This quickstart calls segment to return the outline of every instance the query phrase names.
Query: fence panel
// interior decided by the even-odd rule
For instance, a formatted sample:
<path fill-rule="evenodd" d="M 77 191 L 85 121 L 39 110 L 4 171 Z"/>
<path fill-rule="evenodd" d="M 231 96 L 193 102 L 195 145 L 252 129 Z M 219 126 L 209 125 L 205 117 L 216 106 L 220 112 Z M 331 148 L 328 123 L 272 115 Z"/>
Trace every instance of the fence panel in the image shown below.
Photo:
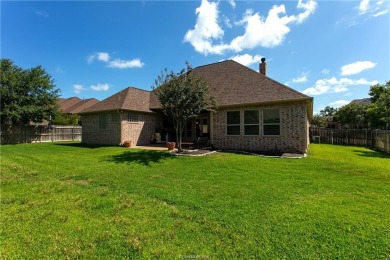
<path fill-rule="evenodd" d="M 316 143 L 324 143 L 329 144 L 340 145 L 359 146 L 366 147 L 390 153 L 390 130 L 371 130 L 349 129 L 332 129 L 310 128 L 310 138 L 311 142 Z"/>
<path fill-rule="evenodd" d="M 27 126 L 19 125 L 1 125 L 1 144 L 14 144 L 21 143 L 44 142 L 73 141 L 81 141 L 82 135 L 82 126 L 59 126 L 55 125 L 50 128 L 44 125 L 25 125 Z"/>

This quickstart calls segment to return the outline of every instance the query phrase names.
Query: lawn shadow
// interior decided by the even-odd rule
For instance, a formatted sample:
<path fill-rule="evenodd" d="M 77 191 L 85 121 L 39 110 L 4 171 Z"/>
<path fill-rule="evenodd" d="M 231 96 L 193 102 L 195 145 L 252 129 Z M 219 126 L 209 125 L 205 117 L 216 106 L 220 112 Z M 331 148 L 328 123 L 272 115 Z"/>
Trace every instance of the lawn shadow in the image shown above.
<path fill-rule="evenodd" d="M 105 145 L 87 144 L 79 142 L 65 142 L 63 143 L 55 143 L 55 145 L 71 147 L 80 148 L 94 149 L 103 147 L 107 147 L 111 145 Z"/>
<path fill-rule="evenodd" d="M 390 154 L 388 154 L 384 152 L 373 150 L 361 151 L 363 150 L 354 150 L 354 151 L 357 155 L 366 157 L 381 158 L 385 158 L 389 159 L 390 158 Z"/>
<path fill-rule="evenodd" d="M 131 151 L 126 151 L 121 154 L 117 155 L 113 155 L 106 158 L 106 161 L 118 163 L 135 164 L 141 164 L 146 166 L 150 166 L 151 163 L 157 163 L 163 160 L 176 158 L 177 157 L 171 155 L 165 151 L 145 150 L 135 150 Z"/>

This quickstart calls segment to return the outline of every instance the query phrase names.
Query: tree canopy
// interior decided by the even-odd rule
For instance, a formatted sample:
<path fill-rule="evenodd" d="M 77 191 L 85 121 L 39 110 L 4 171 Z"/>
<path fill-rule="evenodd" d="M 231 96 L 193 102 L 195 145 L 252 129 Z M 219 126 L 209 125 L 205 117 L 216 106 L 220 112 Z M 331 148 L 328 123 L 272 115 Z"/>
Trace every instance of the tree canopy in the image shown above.
<path fill-rule="evenodd" d="M 153 91 L 156 95 L 161 104 L 163 109 L 163 113 L 172 119 L 176 133 L 178 148 L 181 151 L 181 136 L 185 125 L 188 119 L 192 117 L 196 117 L 202 110 L 207 110 L 215 106 L 215 103 L 209 95 L 208 86 L 201 78 L 197 77 L 191 73 L 191 68 L 187 63 L 187 70 L 183 69 L 178 74 L 172 71 L 170 72 L 166 69 L 158 76 L 153 87 Z"/>
<path fill-rule="evenodd" d="M 31 121 L 40 122 L 44 119 L 48 119 L 58 111 L 58 107 L 56 99 L 60 90 L 55 88 L 54 82 L 50 75 L 40 66 L 28 69 L 23 69 L 16 65 L 10 59 L 0 59 L 0 84 L 1 106 L 0 114 L 2 123 L 20 123 L 27 124 Z"/>
<path fill-rule="evenodd" d="M 371 97 L 371 103 L 367 110 L 370 120 L 373 127 L 377 127 L 389 129 L 390 125 L 390 80 L 384 85 L 377 84 L 377 85 L 371 86 L 369 93 Z"/>

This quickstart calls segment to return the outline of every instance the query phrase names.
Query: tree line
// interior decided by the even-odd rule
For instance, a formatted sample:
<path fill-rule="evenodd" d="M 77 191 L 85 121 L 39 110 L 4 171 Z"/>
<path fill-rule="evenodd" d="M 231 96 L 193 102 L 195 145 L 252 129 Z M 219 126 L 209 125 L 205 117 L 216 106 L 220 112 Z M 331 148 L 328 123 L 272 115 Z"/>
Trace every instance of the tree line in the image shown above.
<path fill-rule="evenodd" d="M 332 117 L 334 121 L 338 122 L 344 128 L 351 128 L 349 129 L 358 128 L 385 129 L 390 129 L 390 80 L 385 85 L 377 84 L 370 87 L 369 96 L 370 96 L 369 101 L 371 102 L 361 104 L 357 103 L 350 103 L 339 108 L 335 108 L 328 106 L 323 109 L 318 114 L 314 115 L 310 125 L 317 127 L 327 127 L 329 117 Z"/>
<path fill-rule="evenodd" d="M 60 125 L 77 125 L 80 115 L 69 115 L 61 113 L 57 100 L 59 96 L 60 90 L 55 85 L 53 78 L 47 73 L 43 67 L 39 65 L 28 69 L 24 69 L 14 64 L 12 60 L 4 58 L 0 60 L 0 95 L 1 99 L 0 108 L 0 112 L 1 124 L 18 124 L 27 125 L 33 122 L 40 123 L 44 120 L 50 123 Z"/>

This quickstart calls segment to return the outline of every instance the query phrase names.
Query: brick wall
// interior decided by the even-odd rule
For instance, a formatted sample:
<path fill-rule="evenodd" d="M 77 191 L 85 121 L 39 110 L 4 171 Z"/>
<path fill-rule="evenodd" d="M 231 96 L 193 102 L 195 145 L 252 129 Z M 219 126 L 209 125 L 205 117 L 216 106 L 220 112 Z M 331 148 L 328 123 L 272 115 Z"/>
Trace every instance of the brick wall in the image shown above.
<path fill-rule="evenodd" d="M 112 117 L 114 112 L 110 113 L 106 113 L 106 128 L 102 129 L 99 126 L 99 120 L 100 114 L 92 114 L 82 115 L 82 143 L 91 144 L 119 145 L 121 143 L 120 134 L 120 124 L 119 120 L 114 121 Z"/>
<path fill-rule="evenodd" d="M 146 145 L 150 143 L 151 137 L 155 132 L 157 128 L 161 128 L 162 124 L 162 117 L 158 114 L 142 113 L 138 113 L 139 121 L 137 122 L 129 122 L 127 119 L 127 113 L 122 113 L 122 129 L 121 142 L 131 140 L 133 145 Z"/>
<path fill-rule="evenodd" d="M 267 106 L 255 106 L 235 108 L 228 108 L 220 109 L 212 115 L 212 126 L 213 124 L 212 139 L 213 144 L 216 148 L 223 149 L 252 150 L 263 151 L 270 151 L 275 150 L 289 152 L 306 152 L 309 140 L 308 139 L 308 131 L 307 110 L 306 105 L 303 101 L 302 103 L 295 103 Z M 262 111 L 268 108 L 279 108 L 280 114 L 280 136 L 267 136 L 263 135 L 263 124 Z M 243 111 L 245 110 L 259 110 L 260 121 L 259 130 L 260 131 L 259 135 L 253 136 L 244 136 L 244 124 Z M 226 132 L 227 130 L 227 111 L 241 111 L 241 119 L 240 135 L 234 136 L 228 136 Z"/>
<path fill-rule="evenodd" d="M 145 113 L 131 112 L 137 115 L 138 120 L 135 122 L 130 122 L 128 116 L 128 112 L 123 112 L 119 114 L 118 112 L 105 112 L 106 124 L 103 128 L 100 121 L 101 119 L 101 114 L 86 114 L 82 116 L 82 143 L 94 144 L 119 145 L 126 141 L 132 141 L 132 145 L 145 145 L 150 143 L 151 135 L 155 132 L 156 128 L 161 128 L 162 122 L 161 116 L 158 114 Z"/>

